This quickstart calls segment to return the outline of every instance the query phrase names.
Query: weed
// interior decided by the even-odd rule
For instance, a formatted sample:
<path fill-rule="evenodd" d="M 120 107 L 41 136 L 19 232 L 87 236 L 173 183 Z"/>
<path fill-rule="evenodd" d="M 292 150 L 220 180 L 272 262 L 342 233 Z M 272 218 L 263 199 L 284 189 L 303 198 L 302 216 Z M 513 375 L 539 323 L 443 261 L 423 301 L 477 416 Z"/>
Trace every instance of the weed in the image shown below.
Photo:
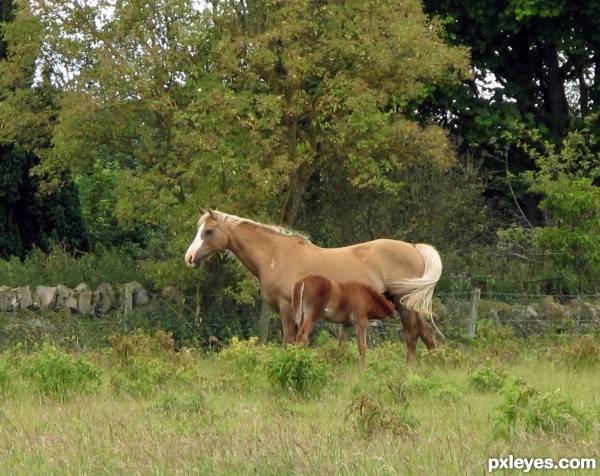
<path fill-rule="evenodd" d="M 454 384 L 447 382 L 445 382 L 434 376 L 426 377 L 414 373 L 409 376 L 405 389 L 408 394 L 419 395 L 428 394 L 438 399 L 452 402 L 457 401 L 461 398 L 462 394 Z"/>
<path fill-rule="evenodd" d="M 41 393 L 49 397 L 54 398 L 61 402 L 66 402 L 73 393 L 82 393 L 99 384 L 101 375 L 101 371 L 82 357 L 76 358 L 49 344 L 44 344 L 41 349 L 31 355 L 23 370 L 25 376 L 29 378 Z"/>
<path fill-rule="evenodd" d="M 345 345 L 339 346 L 336 340 L 330 339 L 323 344 L 317 347 L 316 350 L 317 354 L 326 362 L 336 369 L 340 367 L 347 367 L 353 365 L 358 366 L 359 360 L 358 352 L 352 352 L 351 349 L 356 347 L 351 346 L 354 343 L 345 343 Z"/>
<path fill-rule="evenodd" d="M 275 387 L 283 389 L 303 397 L 318 395 L 328 381 L 331 371 L 329 366 L 311 350 L 298 346 L 289 346 L 282 349 L 273 349 L 267 364 L 267 376 L 270 383 Z"/>
<path fill-rule="evenodd" d="M 375 395 L 365 392 L 360 392 L 352 401 L 349 406 L 346 418 L 352 421 L 359 434 L 365 438 L 369 438 L 378 433 L 383 432 L 388 432 L 396 436 L 400 436 L 407 435 L 418 426 L 418 421 L 409 411 L 407 401 L 400 405 L 393 406 L 384 404 L 381 399 Z"/>
<path fill-rule="evenodd" d="M 581 335 L 583 336 L 578 336 L 571 340 L 568 345 L 561 347 L 559 355 L 560 360 L 569 365 L 577 368 L 586 367 L 591 367 L 600 363 L 600 345 L 596 339 L 588 335 Z"/>
<path fill-rule="evenodd" d="M 207 405 L 205 397 L 202 395 L 197 394 L 191 395 L 183 395 L 169 392 L 163 395 L 155 402 L 154 407 L 160 413 L 165 416 L 178 416 L 199 414 L 207 409 Z"/>
<path fill-rule="evenodd" d="M 563 397 L 557 393 L 541 395 L 535 387 L 528 385 L 521 381 L 516 381 L 505 389 L 504 400 L 496 409 L 496 414 L 494 418 L 494 436 L 510 441 L 515 432 L 519 428 L 528 433 L 539 431 L 556 434 L 576 433 L 581 434 L 591 428 L 591 417 L 575 409 L 570 399 Z"/>
<path fill-rule="evenodd" d="M 444 368 L 448 367 L 457 368 L 471 365 L 472 359 L 459 349 L 446 346 L 441 346 L 436 349 L 422 354 L 421 359 L 422 363 L 420 364 L 438 368 Z"/>
<path fill-rule="evenodd" d="M 111 379 L 111 386 L 119 392 L 139 396 L 149 396 L 153 388 L 159 387 L 176 378 L 184 376 L 189 368 L 190 362 L 174 351 L 174 341 L 171 334 L 162 331 L 158 331 L 151 335 L 141 330 L 137 330 L 133 333 L 125 335 L 113 335 L 109 340 L 112 355 L 116 357 L 117 363 L 115 371 Z"/>
<path fill-rule="evenodd" d="M 505 384 L 508 375 L 507 371 L 497 370 L 492 367 L 491 360 L 487 358 L 486 365 L 483 369 L 478 369 L 472 372 L 469 376 L 469 381 L 472 386 L 479 391 L 483 392 L 496 391 L 501 389 Z"/>
<path fill-rule="evenodd" d="M 163 356 L 174 353 L 174 340 L 171 333 L 158 330 L 153 334 L 149 334 L 139 328 L 135 332 L 124 335 L 113 335 L 108 340 L 112 350 L 113 355 L 119 359 L 121 363 L 125 363 L 130 359 L 137 357 L 147 358 L 152 357 Z"/>
<path fill-rule="evenodd" d="M 12 366 L 10 360 L 9 354 L 6 352 L 0 355 L 0 394 L 7 393 L 12 387 L 13 379 L 13 375 Z"/>

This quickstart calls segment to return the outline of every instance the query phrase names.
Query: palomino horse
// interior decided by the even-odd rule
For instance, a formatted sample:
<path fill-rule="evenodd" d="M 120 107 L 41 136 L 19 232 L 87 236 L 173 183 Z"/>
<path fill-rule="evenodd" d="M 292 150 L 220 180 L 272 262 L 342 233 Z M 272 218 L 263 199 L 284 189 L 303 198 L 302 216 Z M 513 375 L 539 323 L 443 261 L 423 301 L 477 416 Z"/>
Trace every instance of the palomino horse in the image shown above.
<path fill-rule="evenodd" d="M 367 347 L 366 336 L 368 324 L 368 320 L 376 319 L 381 320 L 388 316 L 395 317 L 395 306 L 384 296 L 363 283 L 357 282 L 338 282 L 319 275 L 309 275 L 296 282 L 293 289 L 292 302 L 292 307 L 296 323 L 299 328 L 296 338 L 297 343 L 306 344 L 309 335 L 317 319 L 322 316 L 328 322 L 340 324 L 339 345 L 344 341 L 347 329 L 351 325 L 355 326 L 360 357 L 360 366 L 363 370 L 366 366 L 366 355 Z"/>
<path fill-rule="evenodd" d="M 320 248 L 304 237 L 277 227 L 261 224 L 251 220 L 216 211 L 210 210 L 201 216 L 198 222 L 196 236 L 185 254 L 185 260 L 188 266 L 197 267 L 216 252 L 225 249 L 231 251 L 251 273 L 259 279 L 263 299 L 279 314 L 282 321 L 284 343 L 291 343 L 295 341 L 297 330 L 291 304 L 293 286 L 301 277 L 311 274 L 318 274 L 337 281 L 356 281 L 365 283 L 377 291 L 392 297 L 400 313 L 407 349 L 407 360 L 411 363 L 416 357 L 416 340 L 420 336 L 428 349 L 435 349 L 435 342 L 432 331 L 422 314 L 431 316 L 432 296 L 434 288 L 442 273 L 442 264 L 439 254 L 432 246 L 424 244 L 411 244 L 397 240 L 381 239 L 340 248 Z"/>

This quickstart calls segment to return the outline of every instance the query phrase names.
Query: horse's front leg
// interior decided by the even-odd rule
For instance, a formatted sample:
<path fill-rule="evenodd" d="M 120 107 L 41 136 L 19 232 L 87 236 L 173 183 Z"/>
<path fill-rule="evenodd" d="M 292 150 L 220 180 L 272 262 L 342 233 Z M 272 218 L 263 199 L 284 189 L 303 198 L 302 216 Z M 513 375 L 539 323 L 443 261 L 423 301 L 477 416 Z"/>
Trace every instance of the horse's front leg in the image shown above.
<path fill-rule="evenodd" d="M 298 334 L 298 328 L 295 322 L 291 305 L 286 303 L 281 305 L 280 306 L 280 318 L 282 323 L 283 343 L 285 345 L 290 344 L 296 342 L 297 332 Z"/>

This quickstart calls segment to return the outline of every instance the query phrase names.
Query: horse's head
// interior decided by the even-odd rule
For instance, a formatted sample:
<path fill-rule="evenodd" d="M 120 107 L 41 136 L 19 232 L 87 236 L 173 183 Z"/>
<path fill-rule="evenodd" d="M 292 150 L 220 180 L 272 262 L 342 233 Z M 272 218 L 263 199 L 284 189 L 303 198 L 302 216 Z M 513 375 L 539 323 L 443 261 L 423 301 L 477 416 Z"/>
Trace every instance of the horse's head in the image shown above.
<path fill-rule="evenodd" d="M 187 251 L 185 255 L 185 261 L 188 266 L 195 268 L 199 267 L 202 262 L 210 257 L 215 253 L 227 247 L 229 241 L 229 237 L 221 222 L 218 220 L 217 213 L 209 209 L 209 211 L 203 214 L 199 220 L 197 226 L 197 234 Z"/>

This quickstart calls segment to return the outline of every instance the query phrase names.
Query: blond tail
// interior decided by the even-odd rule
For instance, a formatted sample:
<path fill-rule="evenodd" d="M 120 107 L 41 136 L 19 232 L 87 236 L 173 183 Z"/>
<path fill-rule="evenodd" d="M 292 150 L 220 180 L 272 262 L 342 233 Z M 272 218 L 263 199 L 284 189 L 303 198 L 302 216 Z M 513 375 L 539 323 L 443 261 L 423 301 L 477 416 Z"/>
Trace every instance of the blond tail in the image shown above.
<path fill-rule="evenodd" d="M 440 256 L 435 248 L 426 244 L 416 244 L 415 246 L 424 259 L 425 265 L 425 269 L 422 277 L 407 279 L 394 284 L 390 290 L 394 294 L 401 294 L 403 295 L 400 301 L 405 307 L 420 313 L 425 313 L 428 317 L 433 317 L 432 308 L 432 299 L 435 286 L 439 280 L 442 272 L 442 264 Z"/>

